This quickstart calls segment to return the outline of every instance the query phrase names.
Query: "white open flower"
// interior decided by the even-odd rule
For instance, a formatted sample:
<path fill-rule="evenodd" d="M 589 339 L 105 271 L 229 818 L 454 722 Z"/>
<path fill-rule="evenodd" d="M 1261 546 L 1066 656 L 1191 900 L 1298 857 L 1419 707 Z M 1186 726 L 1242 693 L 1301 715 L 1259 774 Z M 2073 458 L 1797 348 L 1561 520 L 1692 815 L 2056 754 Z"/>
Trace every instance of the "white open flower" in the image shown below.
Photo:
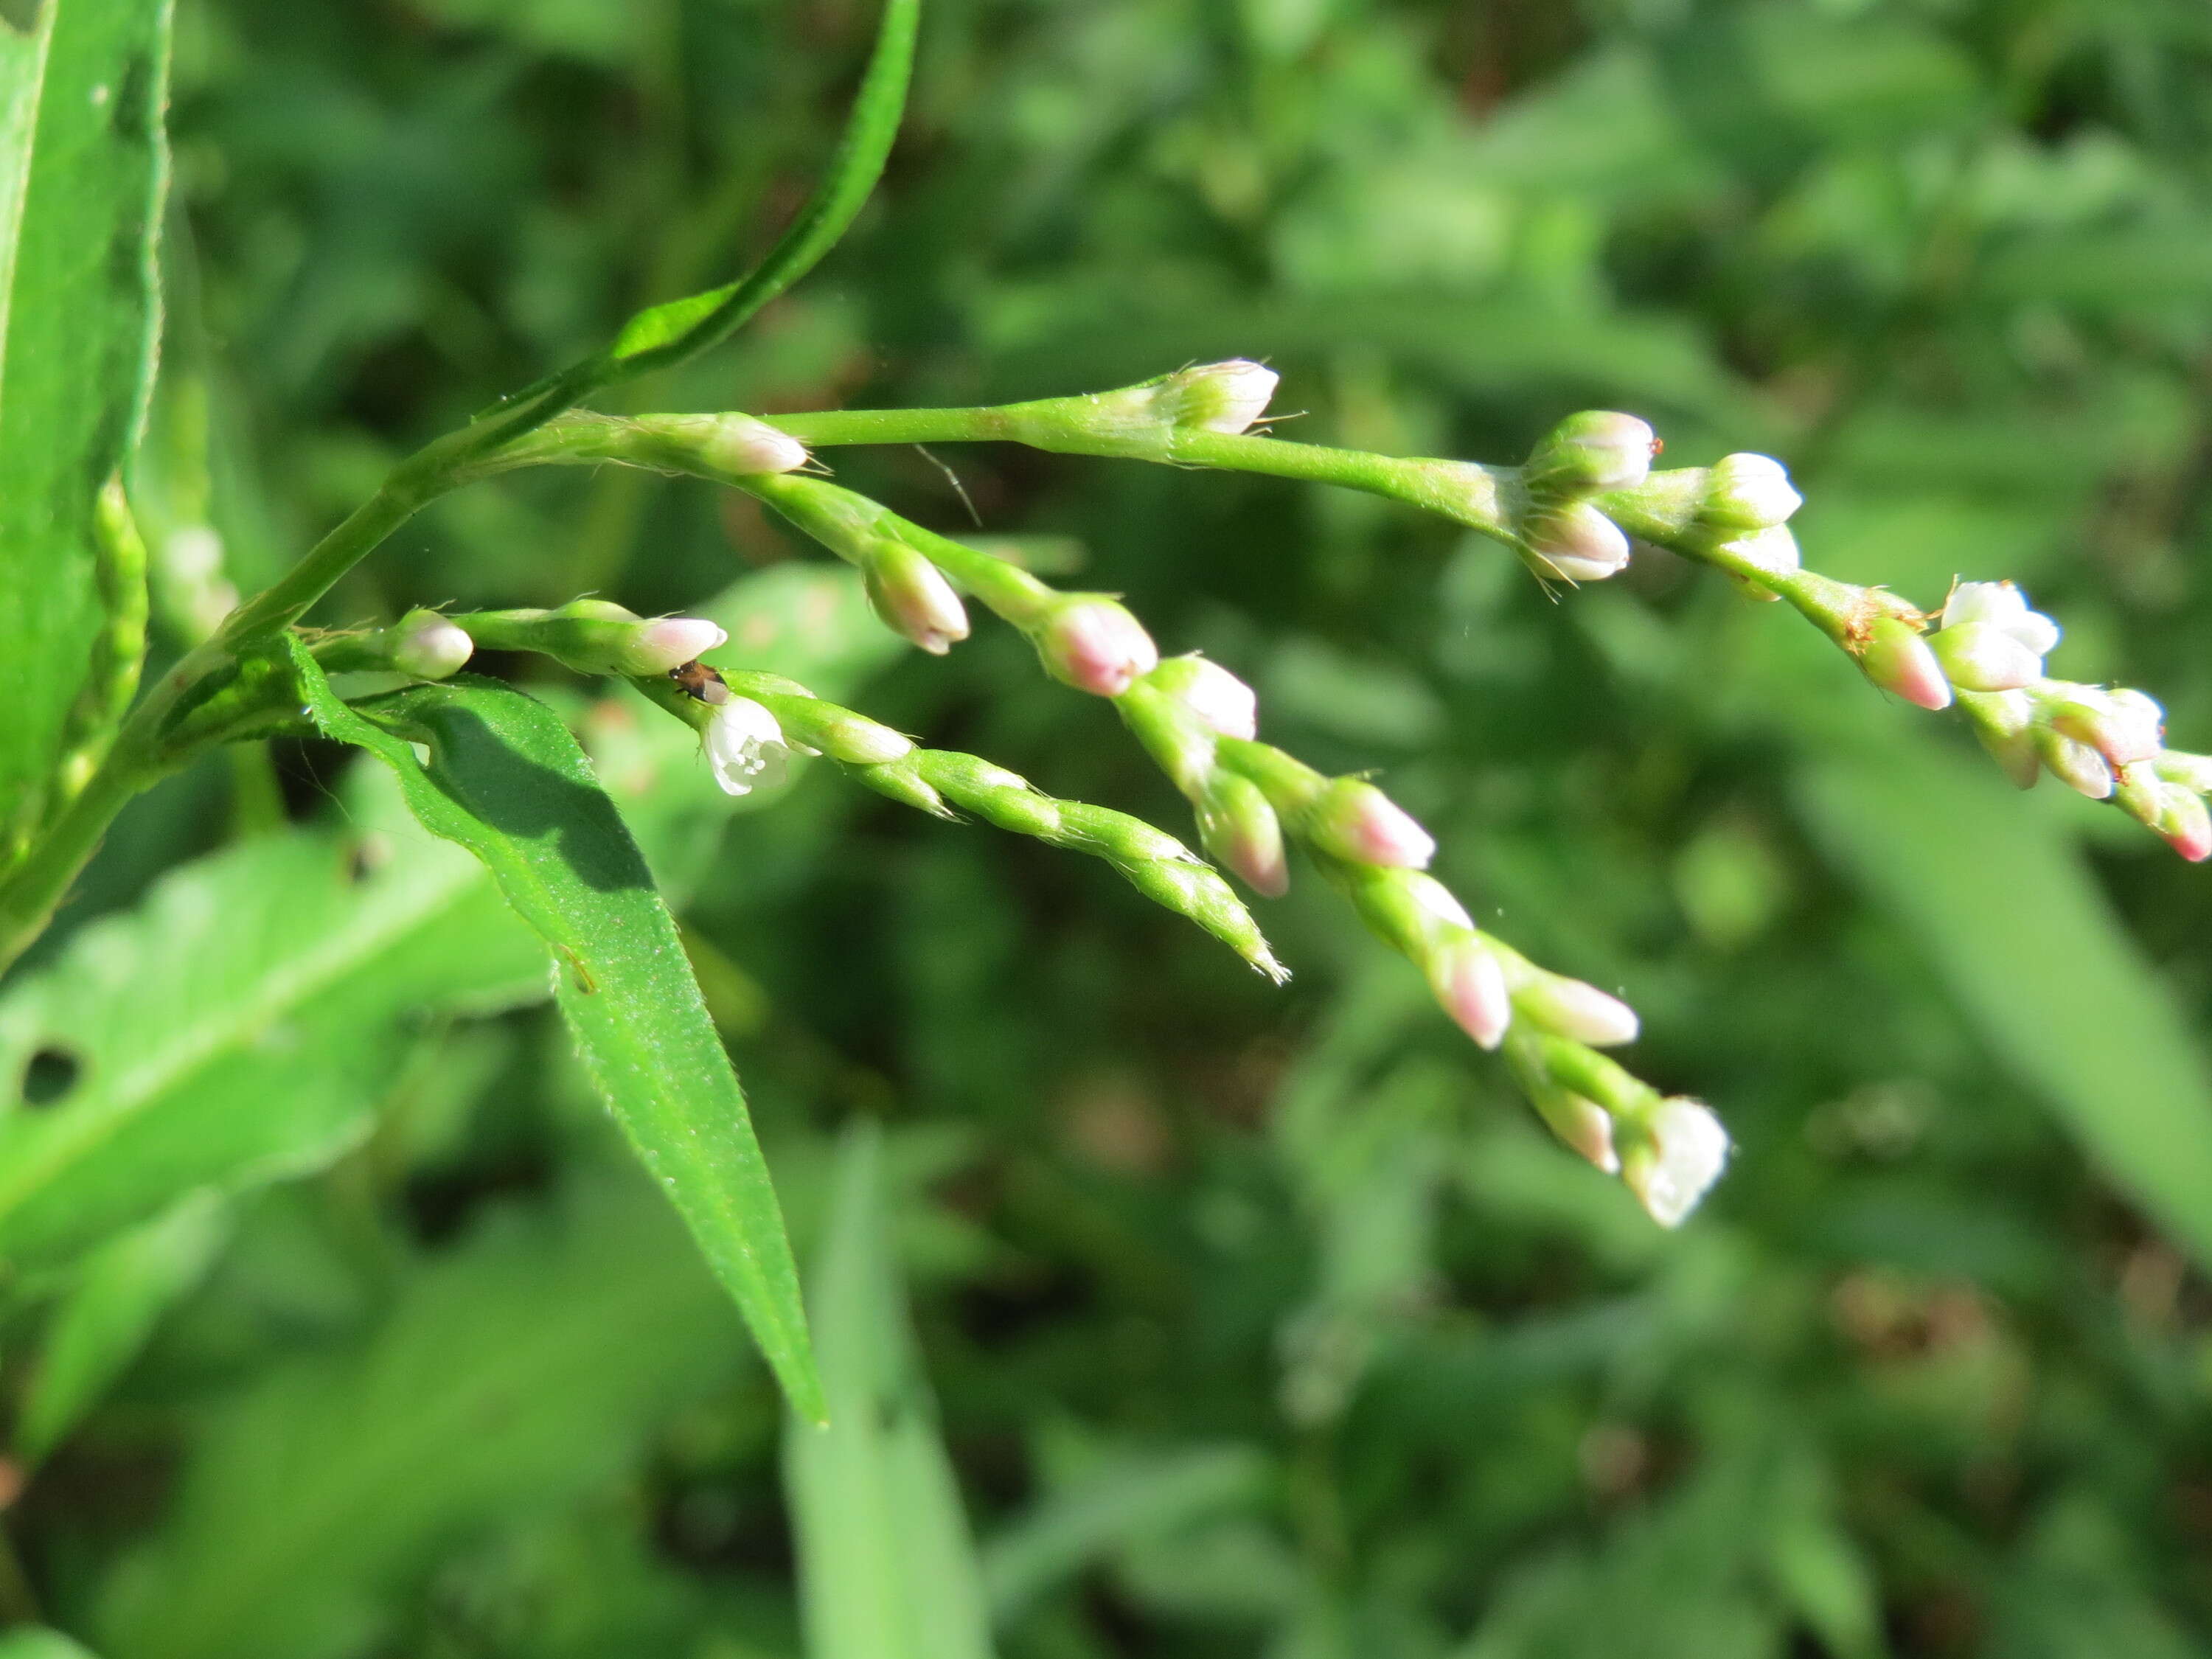
<path fill-rule="evenodd" d="M 1719 1176 L 1731 1149 L 1729 1136 L 1716 1115 L 1702 1103 L 1684 1097 L 1669 1097 L 1651 1109 L 1642 1126 L 1645 1143 L 1626 1161 L 1622 1176 L 1650 1216 L 1663 1226 L 1673 1228 L 1683 1221 Z"/>
<path fill-rule="evenodd" d="M 719 706 L 702 734 L 702 747 L 720 787 L 732 796 L 746 794 L 756 787 L 771 787 L 783 781 L 792 749 L 774 714 L 760 702 L 735 696 Z"/>

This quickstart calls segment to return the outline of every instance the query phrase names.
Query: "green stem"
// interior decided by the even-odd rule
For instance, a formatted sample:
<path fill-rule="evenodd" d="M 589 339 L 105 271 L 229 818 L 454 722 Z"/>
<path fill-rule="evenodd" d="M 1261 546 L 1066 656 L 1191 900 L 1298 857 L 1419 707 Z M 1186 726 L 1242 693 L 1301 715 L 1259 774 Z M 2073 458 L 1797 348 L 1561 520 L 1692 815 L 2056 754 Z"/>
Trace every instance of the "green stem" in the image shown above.
<path fill-rule="evenodd" d="M 1401 458 L 1157 422 L 1124 423 L 1101 416 L 1103 398 L 1071 398 L 990 408 L 826 411 L 769 416 L 769 423 L 814 448 L 846 445 L 1012 441 L 1048 452 L 1147 460 L 1164 464 L 1257 473 L 1358 489 L 1419 507 L 1509 543 L 1516 539 L 1511 524 L 1519 487 L 1516 471 L 1457 460 Z"/>

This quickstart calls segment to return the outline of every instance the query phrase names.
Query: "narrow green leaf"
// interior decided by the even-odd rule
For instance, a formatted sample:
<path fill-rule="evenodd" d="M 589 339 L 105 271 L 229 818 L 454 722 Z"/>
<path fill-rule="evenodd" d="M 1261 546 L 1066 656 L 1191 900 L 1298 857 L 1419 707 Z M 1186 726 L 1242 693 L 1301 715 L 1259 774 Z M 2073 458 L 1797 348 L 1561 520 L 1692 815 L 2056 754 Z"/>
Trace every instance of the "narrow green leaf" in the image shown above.
<path fill-rule="evenodd" d="M 988 1542 L 982 1555 L 983 1574 L 995 1620 L 1004 1626 L 1045 1593 L 1115 1551 L 1137 1543 L 1169 1538 L 1224 1511 L 1255 1508 L 1267 1490 L 1268 1467 L 1262 1455 L 1249 1446 L 1214 1445 L 1184 1448 L 1156 1455 L 1115 1458 L 1092 1477 L 1051 1495 Z"/>
<path fill-rule="evenodd" d="M 162 1314 L 200 1279 L 228 1232 L 225 1206 L 215 1192 L 204 1188 L 188 1195 L 166 1214 L 115 1239 L 92 1256 L 52 1320 L 16 1425 L 15 1449 L 27 1460 L 37 1462 L 65 1437 L 135 1357 Z"/>
<path fill-rule="evenodd" d="M 266 1372 L 199 1428 L 172 1513 L 147 1547 L 109 1580 L 90 1619 L 107 1659 L 317 1659 L 374 1650 L 392 1598 L 448 1547 L 486 1529 L 554 1513 L 627 1473 L 649 1433 L 672 1412 L 726 1385 L 743 1351 L 722 1294 L 659 1200 L 626 1179 L 619 1188 L 571 1192 L 556 1206 L 499 1212 L 444 1259 L 403 1281 L 387 1320 L 363 1343 Z"/>
<path fill-rule="evenodd" d="M 122 466 L 141 427 L 158 324 L 154 252 L 167 168 L 161 131 L 167 75 L 169 0 L 46 0 L 28 27 L 0 16 L 0 703 L 9 714 L 0 743 L 0 830 L 33 815 L 58 761 L 63 723 L 87 676 L 104 613 L 95 570 L 94 515 L 100 489 Z"/>
<path fill-rule="evenodd" d="M 839 1152 L 830 1221 L 810 1286 L 831 1420 L 825 1430 L 791 1422 L 784 1436 L 787 1498 L 799 1541 L 805 1626 L 811 1659 L 987 1659 L 991 1651 L 982 1583 L 956 1484 L 907 1322 L 900 1282 L 886 1243 L 878 1135 L 872 1123 L 851 1129 Z"/>
<path fill-rule="evenodd" d="M 487 866 L 509 903 L 553 951 L 556 997 L 590 1073 L 643 1162 L 684 1217 L 707 1259 L 734 1297 L 796 1409 L 817 1419 L 823 1413 L 792 1259 L 777 1202 L 736 1077 L 702 1002 L 674 927 L 634 842 L 569 732 L 549 708 L 514 689 L 473 677 L 411 689 L 376 702 L 374 720 L 339 700 L 295 639 L 289 646 L 312 716 L 328 736 L 366 748 L 392 768 L 410 808 L 430 831 L 465 847 Z M 412 742 L 429 746 L 428 767 L 416 761 Z"/>
<path fill-rule="evenodd" d="M 2203 1052 L 2153 971 L 2131 945 L 2062 825 L 2032 810 L 1994 775 L 1893 727 L 1877 750 L 1838 744 L 1801 781 L 1812 824 L 1868 890 L 1917 933 L 1999 1059 L 2044 1094 L 2085 1146 L 2200 1263 L 2212 1264 L 2212 1085 Z"/>
<path fill-rule="evenodd" d="M 755 270 L 726 285 L 647 308 L 630 317 L 605 350 L 507 400 L 520 408 L 514 422 L 525 428 L 550 417 L 594 390 L 684 362 L 720 343 L 805 273 L 838 242 L 856 216 L 881 174 L 902 116 L 913 65 L 921 0 L 885 0 L 875 46 L 838 146 L 822 180 L 784 234 Z"/>
<path fill-rule="evenodd" d="M 303 832 L 254 841 L 176 870 L 133 910 L 88 925 L 52 965 L 9 987 L 0 1012 L 0 1261 L 21 1269 L 52 1265 L 149 1218 L 196 1187 L 233 1189 L 319 1168 L 356 1141 L 404 1054 L 403 1023 L 416 1009 L 510 1004 L 543 994 L 542 954 L 514 921 L 477 865 L 362 790 L 349 797 L 361 834 Z"/>
<path fill-rule="evenodd" d="M 90 1651 L 62 1632 L 45 1628 L 21 1627 L 0 1634 L 0 1659 L 94 1659 Z"/>

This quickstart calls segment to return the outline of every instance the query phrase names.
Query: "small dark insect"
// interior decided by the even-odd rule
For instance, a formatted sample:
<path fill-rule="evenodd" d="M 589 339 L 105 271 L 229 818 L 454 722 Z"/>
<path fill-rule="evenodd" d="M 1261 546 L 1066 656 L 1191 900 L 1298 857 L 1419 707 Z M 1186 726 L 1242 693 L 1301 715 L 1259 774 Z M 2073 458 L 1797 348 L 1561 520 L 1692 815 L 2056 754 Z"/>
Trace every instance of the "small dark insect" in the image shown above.
<path fill-rule="evenodd" d="M 717 670 L 694 659 L 669 671 L 669 678 L 684 691 L 695 699 L 711 705 L 719 705 L 728 701 L 730 695 L 726 684 Z"/>

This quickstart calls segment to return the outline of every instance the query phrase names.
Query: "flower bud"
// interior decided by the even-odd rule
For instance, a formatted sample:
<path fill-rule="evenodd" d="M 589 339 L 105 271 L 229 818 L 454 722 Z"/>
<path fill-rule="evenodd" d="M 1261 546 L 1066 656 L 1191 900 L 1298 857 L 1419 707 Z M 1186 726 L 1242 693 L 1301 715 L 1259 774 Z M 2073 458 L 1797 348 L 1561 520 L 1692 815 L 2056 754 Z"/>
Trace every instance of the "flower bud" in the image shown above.
<path fill-rule="evenodd" d="M 1885 616 L 1874 622 L 1856 654 L 1863 673 L 1878 688 L 1894 692 L 1921 708 L 1936 711 L 1950 705 L 1953 691 L 1936 658 L 1919 633 L 1900 617 Z"/>
<path fill-rule="evenodd" d="M 1536 969 L 1527 981 L 1515 988 L 1515 1007 L 1526 1019 L 1553 1033 L 1593 1047 L 1615 1046 L 1634 1041 L 1640 1029 L 1638 1016 L 1627 1004 L 1586 982 Z"/>
<path fill-rule="evenodd" d="M 2115 768 L 2155 757 L 2162 747 L 2163 713 L 2158 703 L 2141 692 L 2124 688 L 2108 690 L 2084 686 L 2072 688 L 2068 695 L 2049 706 L 2047 717 L 2052 728 L 2065 737 L 2092 746 Z"/>
<path fill-rule="evenodd" d="M 2114 798 L 2129 814 L 2167 841 L 2186 860 L 2197 863 L 2212 855 L 2212 817 L 2203 800 L 2186 786 L 2163 779 L 2152 763 L 2137 763 L 2121 769 Z"/>
<path fill-rule="evenodd" d="M 1359 779 L 1346 777 L 1332 780 L 1308 810 L 1305 827 L 1315 845 L 1325 853 L 1359 864 L 1411 869 L 1425 869 L 1435 853 L 1435 842 L 1421 825 L 1376 787 Z"/>
<path fill-rule="evenodd" d="M 2096 749 L 2040 725 L 2033 730 L 2038 755 L 2045 766 L 2060 781 L 2091 799 L 2106 799 L 2114 793 L 2115 780 L 2112 767 Z"/>
<path fill-rule="evenodd" d="M 1946 627 L 1928 637 L 1928 644 L 1951 684 L 1961 690 L 1994 693 L 2016 690 L 2042 678 L 2042 659 L 2011 635 L 1984 622 L 1969 622 Z"/>
<path fill-rule="evenodd" d="M 1571 415 L 1536 445 L 1524 470 L 1524 480 L 1533 493 L 1569 495 L 1632 488 L 1644 482 L 1658 445 L 1651 426 L 1636 416 L 1614 411 L 1592 410 Z"/>
<path fill-rule="evenodd" d="M 640 677 L 665 674 L 726 641 L 726 631 L 708 619 L 677 617 L 659 618 L 639 623 L 617 650 L 617 671 L 626 675 Z"/>
<path fill-rule="evenodd" d="M 1212 856 L 1262 896 L 1278 897 L 1286 891 L 1290 882 L 1279 817 L 1258 786 L 1238 775 L 1224 772 L 1212 776 L 1196 807 L 1202 844 Z"/>
<path fill-rule="evenodd" d="M 946 578 L 925 556 L 903 542 L 884 538 L 870 544 L 864 568 L 864 588 L 870 605 L 880 620 L 908 641 L 931 654 L 945 655 L 952 643 L 969 637 L 969 626 L 963 605 Z"/>
<path fill-rule="evenodd" d="M 425 680 L 443 680 L 459 670 L 473 655 L 474 642 L 465 630 L 439 613 L 419 608 L 408 612 L 392 629 L 391 664 L 397 672 Z"/>
<path fill-rule="evenodd" d="M 1607 1175 L 1615 1175 L 1620 1171 L 1620 1161 L 1615 1149 L 1613 1117 L 1605 1109 L 1585 1097 L 1560 1086 L 1534 1090 L 1531 1097 L 1540 1116 L 1561 1142 Z"/>
<path fill-rule="evenodd" d="M 1784 525 L 1802 504 L 1802 498 L 1790 483 L 1785 468 L 1771 458 L 1753 453 L 1726 455 L 1708 471 L 1705 493 L 1699 503 L 1698 515 L 1705 522 L 1723 527 L 1749 531 L 1766 530 Z"/>
<path fill-rule="evenodd" d="M 1642 1115 L 1634 1126 L 1633 1141 L 1622 1158 L 1623 1179 L 1651 1217 L 1663 1227 L 1679 1226 L 1718 1177 L 1731 1150 L 1729 1136 L 1714 1114 L 1701 1103 L 1683 1097 L 1668 1097 Z"/>
<path fill-rule="evenodd" d="M 2029 609 L 2024 594 L 2013 582 L 1963 582 L 1956 584 L 1942 612 L 1941 624 L 1945 629 L 1976 623 L 1994 628 L 2011 638 L 2038 659 L 2046 656 L 2058 643 L 2061 630 L 2050 618 Z"/>
<path fill-rule="evenodd" d="M 783 781 L 791 750 L 774 714 L 762 704 L 749 698 L 733 696 L 718 708 L 702 732 L 702 746 L 718 784 L 726 793 L 741 797 L 757 787 L 772 787 Z"/>
<path fill-rule="evenodd" d="M 1073 595 L 1064 599 L 1049 611 L 1034 637 L 1046 671 L 1064 684 L 1101 696 L 1115 697 L 1126 691 L 1133 680 L 1152 671 L 1159 662 L 1157 647 L 1138 620 L 1116 601 L 1103 595 Z"/>
<path fill-rule="evenodd" d="M 2034 730 L 2034 702 L 2029 696 L 2019 690 L 1985 694 L 1968 692 L 1961 695 L 1959 701 L 1982 744 L 2014 784 L 2022 790 L 2033 787 L 2041 769 Z"/>
<path fill-rule="evenodd" d="M 2212 793 L 2212 757 L 2164 749 L 2154 760 L 2158 775 L 2200 794 Z"/>
<path fill-rule="evenodd" d="M 1474 1042 L 1486 1050 L 1494 1050 L 1501 1044 L 1513 1018 L 1514 1005 L 1498 957 L 1478 935 L 1469 932 L 1440 944 L 1430 952 L 1425 969 L 1433 991 L 1441 1006 Z"/>
<path fill-rule="evenodd" d="M 1175 427 L 1206 430 L 1232 435 L 1244 433 L 1265 414 L 1279 380 L 1276 373 L 1257 362 L 1237 359 L 1184 369 L 1155 382 L 1155 404 Z"/>
<path fill-rule="evenodd" d="M 712 428 L 702 434 L 698 447 L 701 458 L 717 471 L 741 476 L 785 473 L 805 465 L 809 453 L 799 441 L 762 421 L 744 414 L 727 413 L 711 416 Z"/>
<path fill-rule="evenodd" d="M 1220 735 L 1248 740 L 1256 736 L 1256 696 L 1251 688 L 1229 671 L 1205 658 L 1194 654 L 1165 659 L 1147 677 L 1151 684 L 1177 701 L 1210 730 Z"/>
<path fill-rule="evenodd" d="M 1628 564 L 1632 552 L 1627 537 L 1593 505 L 1579 501 L 1560 508 L 1542 510 L 1530 518 L 1523 535 L 1536 574 L 1574 583 L 1602 580 L 1617 574 Z"/>

